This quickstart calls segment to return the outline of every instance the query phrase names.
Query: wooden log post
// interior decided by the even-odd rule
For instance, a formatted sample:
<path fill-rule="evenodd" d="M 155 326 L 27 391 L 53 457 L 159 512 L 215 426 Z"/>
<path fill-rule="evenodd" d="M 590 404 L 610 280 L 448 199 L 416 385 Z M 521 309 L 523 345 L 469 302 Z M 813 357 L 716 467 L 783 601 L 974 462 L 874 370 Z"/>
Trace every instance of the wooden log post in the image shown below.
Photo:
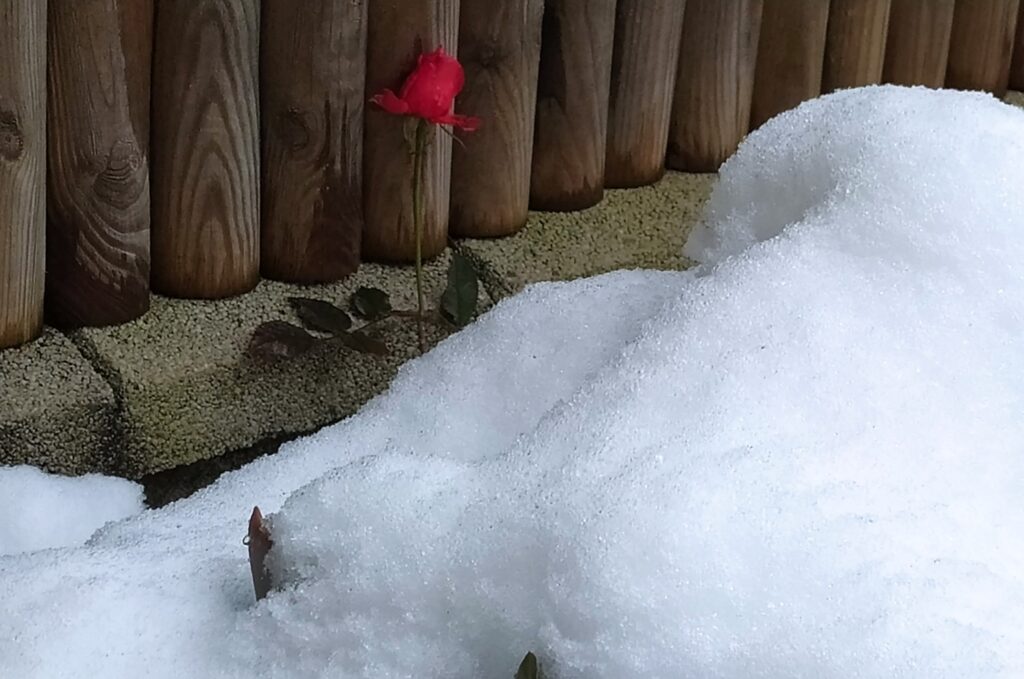
<path fill-rule="evenodd" d="M 685 0 L 618 0 L 610 91 L 605 180 L 607 188 L 628 188 L 654 183 L 663 176 L 680 46 Z"/>
<path fill-rule="evenodd" d="M 48 22 L 48 166 L 46 311 L 47 321 L 59 327 L 103 326 L 123 323 L 142 315 L 149 308 L 150 243 L 150 209 L 148 153 L 149 77 L 152 49 L 153 0 L 50 0 Z"/>
<path fill-rule="evenodd" d="M 366 38 L 367 0 L 263 0 L 260 45 L 262 176 L 261 270 L 264 277 L 299 283 L 317 283 L 337 280 L 358 270 L 363 223 L 362 206 L 362 151 Z"/>
<path fill-rule="evenodd" d="M 45 261 L 46 48 L 46 4 L 37 0 L 7 0 L 0 5 L 0 349 L 22 344 L 36 337 L 42 329 Z"/>
<path fill-rule="evenodd" d="M 883 82 L 910 86 L 921 85 L 939 89 L 944 85 L 954 13 L 955 0 L 892 0 L 883 71 Z"/>
<path fill-rule="evenodd" d="M 959 0 L 955 6 L 946 77 L 946 86 L 953 89 L 984 90 L 1003 97 L 1007 90 L 1020 0 Z"/>
<path fill-rule="evenodd" d="M 151 154 L 152 230 L 152 282 L 154 290 L 171 296 L 193 298 L 221 298 L 251 290 L 259 280 L 259 164 L 257 75 L 258 71 L 259 0 L 164 0 L 157 3 L 153 79 Z"/>
<path fill-rule="evenodd" d="M 751 128 L 756 128 L 774 116 L 820 95 L 830 0 L 765 0 L 758 48 L 756 69 L 752 99 Z"/>
<path fill-rule="evenodd" d="M 130 111 L 133 128 L 141 138 L 146 140 L 147 162 L 148 158 L 151 112 L 150 108 L 151 94 L 152 59 L 154 47 L 155 0 L 120 0 L 117 4 L 120 28 L 120 40 L 125 56 L 125 73 L 129 102 L 143 102 L 143 104 L 130 106 Z M 131 55 L 143 55 L 138 59 L 129 58 Z"/>
<path fill-rule="evenodd" d="M 1009 89 L 1020 91 L 1024 90 L 1024 1 L 1019 4 L 1018 15 L 1008 83 Z"/>
<path fill-rule="evenodd" d="M 384 262 L 414 262 L 416 244 L 412 203 L 413 162 L 406 127 L 408 119 L 391 115 L 370 105 L 365 115 L 363 188 L 365 223 L 362 248 L 364 258 Z M 450 54 L 456 54 L 459 14 L 459 0 L 372 0 L 369 6 L 367 48 L 366 91 L 369 97 L 385 88 L 398 92 L 407 75 L 413 70 L 420 54 L 442 46 Z M 423 257 L 427 259 L 440 254 L 447 245 L 452 145 L 450 137 L 433 128 L 425 160 L 424 193 Z M 461 111 L 461 100 L 456 100 L 456 111 Z"/>
<path fill-rule="evenodd" d="M 459 57 L 466 70 L 466 86 L 458 101 L 460 110 L 483 119 L 482 128 L 463 138 L 464 144 L 453 147 L 450 230 L 453 235 L 468 237 L 494 237 L 512 234 L 524 226 L 527 221 L 537 85 L 543 0 L 462 0 L 460 10 Z"/>
<path fill-rule="evenodd" d="M 579 210 L 597 204 L 603 197 L 609 93 L 616 8 L 616 0 L 546 0 L 544 8 L 530 192 L 530 207 L 537 210 L 558 211 Z"/>
<path fill-rule="evenodd" d="M 832 0 L 828 25 L 822 85 L 822 92 L 827 93 L 840 89 L 858 87 L 881 83 L 890 9 L 890 0 Z"/>
<path fill-rule="evenodd" d="M 687 0 L 668 149 L 668 166 L 674 169 L 695 172 L 714 172 L 736 149 L 749 127 L 754 74 L 763 5 L 761 0 Z"/>

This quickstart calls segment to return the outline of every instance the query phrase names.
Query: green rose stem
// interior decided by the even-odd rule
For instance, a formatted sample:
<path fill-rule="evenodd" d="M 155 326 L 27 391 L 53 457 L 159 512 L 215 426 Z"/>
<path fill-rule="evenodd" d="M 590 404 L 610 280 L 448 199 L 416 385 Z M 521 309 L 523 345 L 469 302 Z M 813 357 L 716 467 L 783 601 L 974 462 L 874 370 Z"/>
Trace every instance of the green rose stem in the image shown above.
<path fill-rule="evenodd" d="M 415 244 L 415 264 L 417 303 L 417 327 L 419 347 L 421 355 L 426 351 L 426 346 L 424 328 L 424 300 L 422 266 L 423 214 L 423 184 L 424 166 L 428 136 L 428 124 L 426 120 L 418 119 L 416 127 L 413 154 L 413 175 L 412 184 L 413 213 Z"/>

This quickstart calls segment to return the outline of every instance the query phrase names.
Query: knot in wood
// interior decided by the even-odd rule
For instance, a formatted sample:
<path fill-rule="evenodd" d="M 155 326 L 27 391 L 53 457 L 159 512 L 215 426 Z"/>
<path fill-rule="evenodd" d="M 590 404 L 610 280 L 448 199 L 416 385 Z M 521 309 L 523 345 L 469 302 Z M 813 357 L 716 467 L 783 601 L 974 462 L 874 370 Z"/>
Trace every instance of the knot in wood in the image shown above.
<path fill-rule="evenodd" d="M 14 113 L 9 111 L 0 111 L 0 158 L 9 161 L 15 161 L 22 155 L 24 148 L 24 137 Z"/>
<path fill-rule="evenodd" d="M 94 192 L 105 203 L 120 209 L 127 209 L 139 199 L 145 187 L 146 181 L 143 157 L 138 145 L 133 139 L 122 139 L 113 143 L 107 157 L 105 167 L 94 179 Z"/>
<path fill-rule="evenodd" d="M 489 39 L 480 43 L 471 55 L 471 59 L 477 64 L 479 68 L 486 71 L 490 71 L 498 69 L 507 59 L 507 51 L 496 39 Z"/>
<path fill-rule="evenodd" d="M 296 108 L 290 108 L 278 115 L 278 133 L 283 144 L 290 150 L 294 152 L 303 150 L 310 145 L 313 135 L 308 113 Z"/>

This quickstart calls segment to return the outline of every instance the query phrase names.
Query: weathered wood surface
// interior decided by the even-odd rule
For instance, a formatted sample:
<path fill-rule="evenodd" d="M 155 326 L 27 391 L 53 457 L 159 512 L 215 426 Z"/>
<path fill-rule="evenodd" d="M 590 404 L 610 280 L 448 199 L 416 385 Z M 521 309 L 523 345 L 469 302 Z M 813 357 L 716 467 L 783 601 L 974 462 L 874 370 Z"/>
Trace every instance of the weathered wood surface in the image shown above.
<path fill-rule="evenodd" d="M 753 85 L 763 4 L 761 0 L 687 0 L 668 149 L 668 164 L 671 168 L 695 172 L 713 172 L 736 148 L 749 128 Z"/>
<path fill-rule="evenodd" d="M 45 260 L 46 62 L 46 4 L 37 0 L 4 0 L 0 5 L 0 349 L 28 342 L 38 335 L 42 329 Z"/>
<path fill-rule="evenodd" d="M 946 86 L 954 89 L 983 90 L 1002 96 L 1007 92 L 1020 0 L 958 0 L 955 6 L 946 77 Z"/>
<path fill-rule="evenodd" d="M 616 0 L 546 0 L 543 19 L 530 195 L 532 209 L 554 211 L 572 211 L 595 205 L 603 198 L 609 94 L 616 8 Z"/>
<path fill-rule="evenodd" d="M 822 92 L 830 92 L 840 89 L 857 87 L 881 83 L 890 11 L 890 0 L 832 0 L 828 24 L 824 67 L 822 79 Z"/>
<path fill-rule="evenodd" d="M 392 115 L 369 105 L 365 117 L 363 191 L 365 220 L 362 251 L 365 259 L 388 262 L 414 262 L 416 244 L 412 204 L 413 164 L 410 149 L 409 119 Z M 412 71 L 420 54 L 443 46 L 449 54 L 457 54 L 459 0 L 371 0 L 369 8 L 367 50 L 366 91 L 370 97 L 386 87 L 398 93 L 407 75 Z M 433 127 L 425 161 L 423 256 L 429 258 L 440 254 L 446 248 L 449 217 L 452 140 Z M 461 112 L 461 100 L 456 100 L 456 111 Z"/>
<path fill-rule="evenodd" d="M 1014 45 L 1011 60 L 1010 72 L 1008 78 L 1008 84 L 1009 88 L 1019 91 L 1024 90 L 1024 2 L 1021 2 L 1019 7 L 1015 34 Z"/>
<path fill-rule="evenodd" d="M 453 146 L 450 227 L 452 235 L 468 237 L 494 237 L 512 234 L 526 224 L 528 210 L 543 0 L 461 0 L 458 56 L 466 71 L 466 86 L 458 101 L 459 111 L 480 117 L 483 122 L 479 130 L 463 137 L 463 144 Z"/>
<path fill-rule="evenodd" d="M 367 10 L 368 0 L 264 0 L 262 8 L 261 53 L 261 241 L 261 270 L 264 277 L 300 283 L 335 281 L 358 270 L 363 223 L 362 206 L 362 151 Z"/>
<path fill-rule="evenodd" d="M 605 176 L 605 186 L 611 188 L 628 188 L 653 183 L 663 176 L 682 31 L 685 0 L 618 0 L 610 93 Z"/>
<path fill-rule="evenodd" d="M 140 55 L 139 59 L 126 58 L 124 71 L 127 83 L 129 101 L 134 102 L 142 101 L 147 102 L 151 100 L 151 83 L 154 42 L 155 0 L 120 0 L 117 4 L 120 26 L 120 41 L 124 55 Z M 150 105 L 132 106 L 130 110 L 133 128 L 141 138 L 146 139 L 146 147 L 148 152 L 151 117 Z"/>
<path fill-rule="evenodd" d="M 163 0 L 157 4 L 153 74 L 151 154 L 152 228 L 152 289 L 171 296 L 193 298 L 221 298 L 251 290 L 259 279 L 259 141 L 257 84 L 260 1 L 256 0 L 191 0 L 187 2 Z"/>
<path fill-rule="evenodd" d="M 830 2 L 826 0 L 765 0 L 758 46 L 756 71 L 752 99 L 751 128 L 756 128 L 774 116 L 820 94 Z"/>
<path fill-rule="evenodd" d="M 939 89 L 944 85 L 954 16 L 955 0 L 892 0 L 883 74 L 883 82 L 905 85 L 922 85 Z"/>
<path fill-rule="evenodd" d="M 150 206 L 148 153 L 149 77 L 152 49 L 153 0 L 50 0 L 48 23 L 48 160 L 46 318 L 57 327 L 103 326 L 123 323 L 142 315 L 149 308 L 150 243 Z"/>

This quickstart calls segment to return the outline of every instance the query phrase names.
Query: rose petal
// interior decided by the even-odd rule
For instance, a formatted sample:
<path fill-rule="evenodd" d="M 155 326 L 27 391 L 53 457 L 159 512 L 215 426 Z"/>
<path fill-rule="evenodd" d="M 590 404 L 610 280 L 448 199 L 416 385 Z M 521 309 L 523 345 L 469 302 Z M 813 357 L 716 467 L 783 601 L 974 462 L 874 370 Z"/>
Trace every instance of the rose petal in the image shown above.
<path fill-rule="evenodd" d="M 371 98 L 370 101 L 378 106 L 386 112 L 397 115 L 404 115 L 409 113 L 409 107 L 408 103 L 397 96 L 391 90 L 385 89 Z"/>
<path fill-rule="evenodd" d="M 447 54 L 442 45 L 432 52 L 420 54 L 416 66 L 403 83 L 399 96 L 408 106 L 408 115 L 422 118 L 429 121 L 449 113 L 452 109 L 454 98 L 463 87 L 465 78 L 463 68 L 455 58 Z"/>
<path fill-rule="evenodd" d="M 430 122 L 437 124 L 442 124 L 451 125 L 464 131 L 471 132 L 476 131 L 480 127 L 482 122 L 479 117 L 456 114 L 455 113 L 432 118 Z"/>

